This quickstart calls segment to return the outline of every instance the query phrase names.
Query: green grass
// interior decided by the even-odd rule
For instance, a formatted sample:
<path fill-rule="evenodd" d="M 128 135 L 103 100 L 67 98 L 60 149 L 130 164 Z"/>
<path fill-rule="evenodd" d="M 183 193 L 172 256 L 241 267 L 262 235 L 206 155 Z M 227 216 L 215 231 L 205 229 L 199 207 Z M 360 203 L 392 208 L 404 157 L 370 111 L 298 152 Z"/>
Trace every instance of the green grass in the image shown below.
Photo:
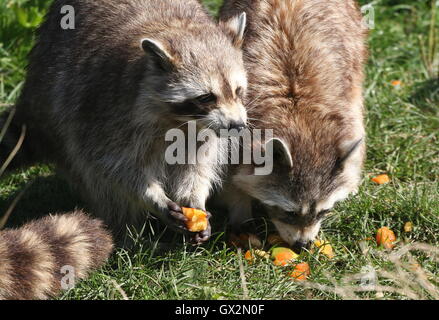
<path fill-rule="evenodd" d="M 300 258 L 310 263 L 312 273 L 309 284 L 301 284 L 289 280 L 285 271 L 262 259 L 248 265 L 234 250 L 226 248 L 221 219 L 214 220 L 217 233 L 207 245 L 197 248 L 184 245 L 177 239 L 172 247 L 165 247 L 156 241 L 161 235 L 148 233 L 136 249 L 129 253 L 123 250 L 117 251 L 107 265 L 64 295 L 62 299 L 121 299 L 125 293 L 129 299 L 239 299 L 243 298 L 268 299 L 333 299 L 354 297 L 351 286 L 358 288 L 358 275 L 366 266 L 373 267 L 378 273 L 380 285 L 402 289 L 398 292 L 379 294 L 374 291 L 357 295 L 362 298 L 438 298 L 439 194 L 439 92 L 436 50 L 427 64 L 423 52 L 431 52 L 431 1 L 374 1 L 376 21 L 375 29 L 371 30 L 369 43 L 371 52 L 367 69 L 367 80 L 365 85 L 367 113 L 368 151 L 364 180 L 358 195 L 338 205 L 334 213 L 323 226 L 321 236 L 333 244 L 337 256 L 331 260 L 314 253 L 305 253 Z M 9 222 L 10 226 L 20 225 L 24 221 L 49 212 L 70 210 L 82 204 L 64 182 L 55 176 L 51 167 L 36 166 L 2 178 L 0 182 L 0 212 L 5 212 L 16 195 L 30 180 L 34 182 L 13 212 Z M 32 28 L 19 23 L 10 5 L 19 2 L 26 8 L 44 9 L 39 1 L 5 1 L 0 4 L 0 108 L 14 102 L 20 89 L 25 75 L 26 55 L 32 44 Z M 425 243 L 431 247 L 414 249 L 411 255 L 405 255 L 400 259 L 376 247 L 373 241 L 360 241 L 373 235 L 380 226 L 388 226 L 395 231 L 399 240 L 398 249 L 406 244 Z M 388 173 L 392 179 L 390 185 L 376 186 L 369 178 L 380 173 Z M 412 258 L 418 260 L 425 274 L 405 273 L 407 263 Z M 205 1 L 211 11 L 215 13 L 221 1 Z M 404 223 L 412 221 L 415 228 L 409 234 L 403 231 Z M 438 15 L 433 26 L 436 32 L 434 43 L 438 44 Z M 392 86 L 392 80 L 401 80 L 400 88 Z M 433 284 L 432 290 L 424 283 L 428 280 Z M 244 268 L 244 274 L 239 273 L 241 262 Z M 332 288 L 338 283 L 337 292 Z M 247 285 L 242 285 L 243 276 Z"/>

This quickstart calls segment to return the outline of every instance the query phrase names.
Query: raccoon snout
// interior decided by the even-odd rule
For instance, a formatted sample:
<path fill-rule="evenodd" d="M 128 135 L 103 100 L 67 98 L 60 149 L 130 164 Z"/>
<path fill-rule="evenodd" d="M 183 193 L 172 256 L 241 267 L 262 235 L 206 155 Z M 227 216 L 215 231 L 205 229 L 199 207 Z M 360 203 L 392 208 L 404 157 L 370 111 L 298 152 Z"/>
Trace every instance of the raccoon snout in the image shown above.
<path fill-rule="evenodd" d="M 302 241 L 300 240 L 295 242 L 292 247 L 293 249 L 296 253 L 300 253 L 302 250 L 306 249 L 310 249 L 312 241 Z"/>

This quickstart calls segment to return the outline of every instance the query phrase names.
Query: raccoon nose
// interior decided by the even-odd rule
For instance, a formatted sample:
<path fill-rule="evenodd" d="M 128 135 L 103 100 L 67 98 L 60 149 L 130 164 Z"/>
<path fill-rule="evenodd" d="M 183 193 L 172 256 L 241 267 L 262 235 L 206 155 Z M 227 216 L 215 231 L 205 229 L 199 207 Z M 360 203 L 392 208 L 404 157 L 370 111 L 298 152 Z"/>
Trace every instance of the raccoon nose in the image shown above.
<path fill-rule="evenodd" d="M 229 124 L 228 129 L 230 130 L 235 129 L 239 131 L 240 131 L 246 128 L 246 124 L 243 122 L 231 121 Z"/>
<path fill-rule="evenodd" d="M 309 249 L 311 246 L 311 242 L 309 241 L 296 241 L 292 247 L 294 252 L 299 253 L 304 249 Z"/>

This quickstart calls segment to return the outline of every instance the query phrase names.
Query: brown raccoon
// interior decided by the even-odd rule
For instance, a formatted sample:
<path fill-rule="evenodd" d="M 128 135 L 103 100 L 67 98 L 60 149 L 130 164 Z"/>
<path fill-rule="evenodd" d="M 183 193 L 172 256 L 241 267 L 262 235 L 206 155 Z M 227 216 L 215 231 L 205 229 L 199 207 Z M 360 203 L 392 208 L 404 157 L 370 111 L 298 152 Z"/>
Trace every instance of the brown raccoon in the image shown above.
<path fill-rule="evenodd" d="M 363 80 L 363 67 L 367 53 L 365 42 L 367 32 L 359 9 L 353 0 L 226 0 L 221 12 L 221 19 L 226 20 L 242 11 L 247 12 L 248 22 L 243 47 L 249 84 L 247 106 L 251 128 L 274 129 L 274 139 L 264 143 L 270 143 L 274 149 L 274 162 L 272 174 L 265 176 L 254 176 L 254 166 L 240 165 L 231 178 L 232 189 L 226 191 L 230 205 L 231 224 L 237 228 L 244 220 L 251 218 L 251 199 L 257 199 L 267 206 L 269 215 L 283 238 L 292 245 L 305 246 L 317 235 L 323 218 L 336 202 L 345 199 L 349 194 L 357 191 L 365 154 L 365 137 L 362 88 Z"/>
<path fill-rule="evenodd" d="M 113 229 L 118 239 L 122 239 L 127 225 L 143 224 L 148 211 L 176 230 L 187 233 L 180 205 L 205 209 L 205 202 L 213 185 L 219 182 L 220 166 L 216 164 L 166 165 L 164 152 L 170 143 L 165 141 L 165 135 L 171 128 L 183 127 L 187 121 L 196 120 L 198 129 L 206 128 L 219 129 L 245 126 L 247 119 L 242 100 L 247 84 L 240 45 L 245 25 L 245 15 L 239 15 L 223 25 L 223 31 L 210 17 L 197 0 L 105 0 L 97 1 L 75 0 L 56 0 L 51 7 L 46 20 L 38 31 L 38 40 L 31 54 L 26 82 L 18 104 L 12 128 L 27 126 L 25 150 L 37 159 L 54 162 L 57 166 L 90 202 L 92 210 Z M 63 16 L 60 11 L 67 4 L 75 9 L 75 29 L 63 29 L 60 23 Z M 209 230 L 194 236 L 197 241 L 206 241 L 209 237 Z M 215 149 L 215 140 L 209 144 Z"/>
<path fill-rule="evenodd" d="M 0 231 L 0 300 L 37 299 L 49 299 L 61 293 L 63 277 L 69 276 L 72 281 L 85 278 L 89 272 L 103 265 L 107 260 L 113 249 L 112 237 L 104 227 L 101 221 L 96 219 L 91 219 L 80 210 L 69 214 L 49 216 L 29 223 L 18 229 Z M 66 282 L 67 286 L 74 283 Z M 70 276 L 67 272 L 73 272 Z M 62 270 L 66 267 L 71 269 Z"/>

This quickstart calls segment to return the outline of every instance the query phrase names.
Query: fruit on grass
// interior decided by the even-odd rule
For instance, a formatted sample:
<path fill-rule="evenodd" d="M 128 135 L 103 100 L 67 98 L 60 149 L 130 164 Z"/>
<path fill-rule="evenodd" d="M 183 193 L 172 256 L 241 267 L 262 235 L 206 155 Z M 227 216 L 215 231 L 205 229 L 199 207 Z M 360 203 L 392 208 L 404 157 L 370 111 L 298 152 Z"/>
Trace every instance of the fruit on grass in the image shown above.
<path fill-rule="evenodd" d="M 311 274 L 309 264 L 305 262 L 302 263 L 300 263 L 294 266 L 294 270 L 290 273 L 290 277 L 294 280 L 302 281 L 307 279 L 307 277 Z"/>
<path fill-rule="evenodd" d="M 387 227 L 383 227 L 377 230 L 376 238 L 376 241 L 379 246 L 383 245 L 382 246 L 387 249 L 391 249 L 395 246 L 394 243 L 396 241 L 396 237 L 393 231 Z"/>
<path fill-rule="evenodd" d="M 280 247 L 276 248 L 275 247 L 272 251 L 271 258 L 274 259 L 273 263 L 278 266 L 285 266 L 289 264 L 293 261 L 297 259 L 299 255 L 295 253 L 295 252 L 288 248 Z"/>
<path fill-rule="evenodd" d="M 192 208 L 187 208 L 183 207 L 182 209 L 183 213 L 188 219 L 189 220 L 185 223 L 189 231 L 194 232 L 198 232 L 203 231 L 207 229 L 208 225 L 207 213 L 201 210 Z"/>
<path fill-rule="evenodd" d="M 376 183 L 381 185 L 382 184 L 386 184 L 390 182 L 390 177 L 386 174 L 382 174 L 377 176 L 373 178 L 372 177 L 372 181 Z"/>
<path fill-rule="evenodd" d="M 244 256 L 246 260 L 250 263 L 254 261 L 255 258 L 250 250 L 247 250 Z"/>
<path fill-rule="evenodd" d="M 330 243 L 326 241 L 322 240 L 316 240 L 314 243 L 317 248 L 318 248 L 318 252 L 323 254 L 327 256 L 330 259 L 332 259 L 335 255 L 332 247 Z"/>

